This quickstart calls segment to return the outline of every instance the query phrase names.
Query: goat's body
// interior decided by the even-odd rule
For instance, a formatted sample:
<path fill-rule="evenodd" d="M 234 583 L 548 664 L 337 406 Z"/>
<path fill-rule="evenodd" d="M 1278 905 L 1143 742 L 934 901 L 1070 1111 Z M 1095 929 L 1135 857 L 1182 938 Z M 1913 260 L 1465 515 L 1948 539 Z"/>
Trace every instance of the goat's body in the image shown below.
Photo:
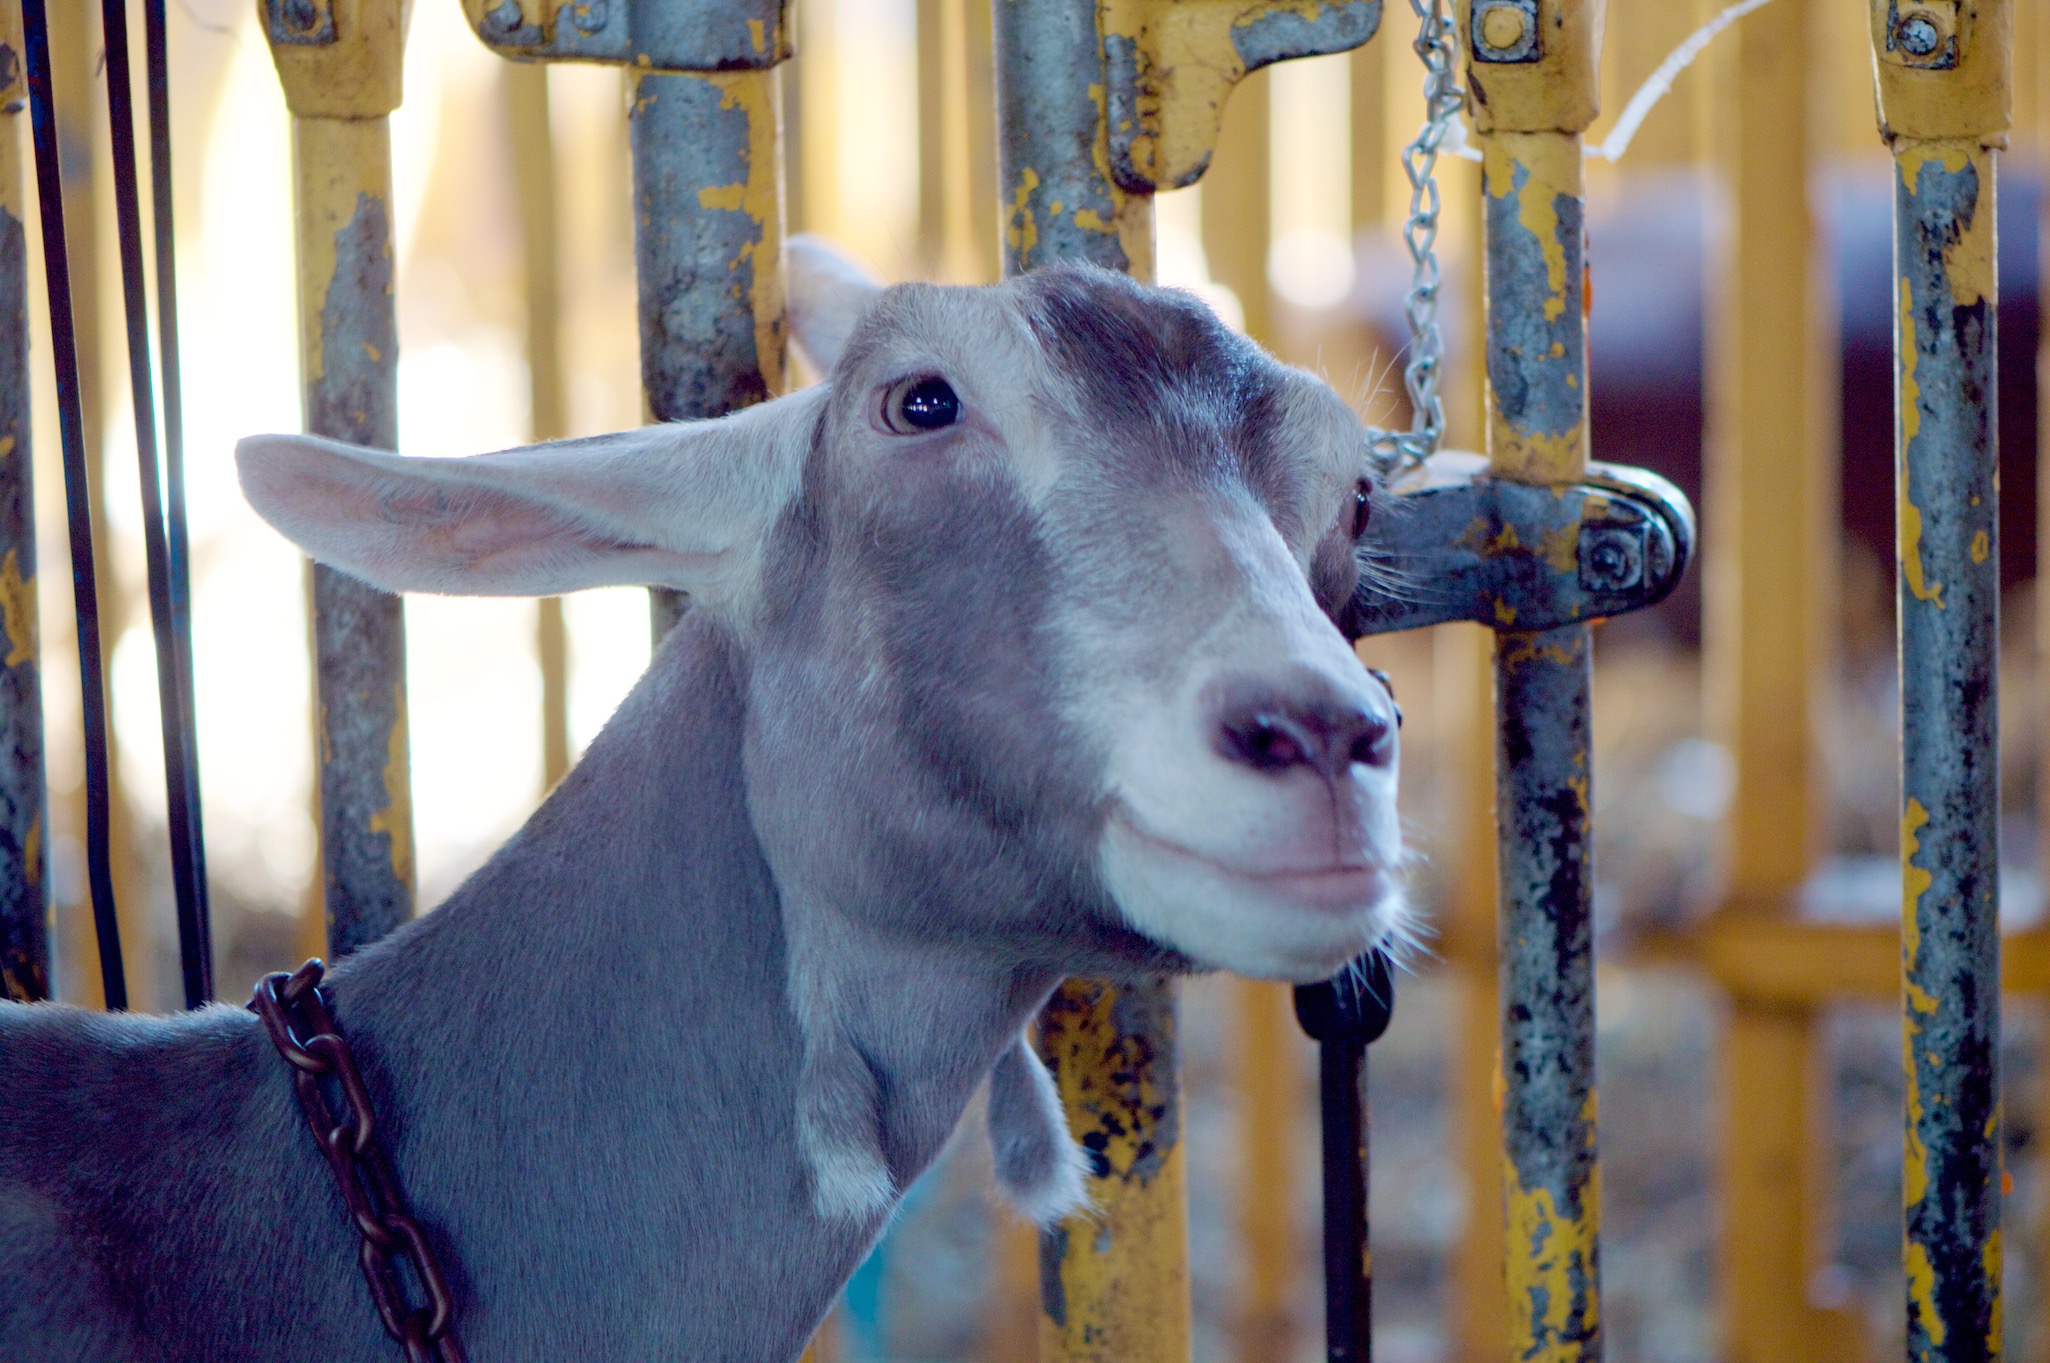
<path fill-rule="evenodd" d="M 379 1106 L 380 1132 L 417 1214 L 450 1250 L 466 1343 L 480 1363 L 520 1360 L 790 1360 L 881 1224 L 817 1215 L 794 1129 L 800 1051 L 779 900 L 749 823 L 741 757 L 744 716 L 729 650 L 715 625 L 685 625 L 582 763 L 535 819 L 438 911 L 333 971 L 338 1013 Z M 287 1071 L 252 1014 L 224 1007 L 176 1019 L 106 1017 L 68 1009 L 0 1007 L 0 1356 L 54 1362 L 385 1360 L 393 1356 L 356 1267 L 354 1234 L 296 1105 Z M 855 1039 L 881 1090 L 882 1144 L 900 1189 L 934 1156 L 970 1094 L 1048 983 L 972 975 L 957 964 L 923 962 L 875 991 L 908 1026 L 880 1022 Z"/>

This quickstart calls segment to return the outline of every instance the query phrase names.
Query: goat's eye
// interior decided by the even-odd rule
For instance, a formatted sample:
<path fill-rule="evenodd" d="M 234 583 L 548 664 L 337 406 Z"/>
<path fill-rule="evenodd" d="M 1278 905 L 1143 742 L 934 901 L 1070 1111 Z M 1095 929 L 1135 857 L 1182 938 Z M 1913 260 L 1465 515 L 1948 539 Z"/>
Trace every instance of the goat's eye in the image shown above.
<path fill-rule="evenodd" d="M 1364 535 L 1369 523 L 1371 507 L 1371 488 L 1368 480 L 1362 479 L 1356 483 L 1354 498 L 1351 533 L 1354 540 L 1358 540 Z"/>
<path fill-rule="evenodd" d="M 895 433 L 906 434 L 941 429 L 956 422 L 960 415 L 960 400 L 950 385 L 939 377 L 926 377 L 901 386 L 891 393 L 884 405 L 885 424 Z"/>

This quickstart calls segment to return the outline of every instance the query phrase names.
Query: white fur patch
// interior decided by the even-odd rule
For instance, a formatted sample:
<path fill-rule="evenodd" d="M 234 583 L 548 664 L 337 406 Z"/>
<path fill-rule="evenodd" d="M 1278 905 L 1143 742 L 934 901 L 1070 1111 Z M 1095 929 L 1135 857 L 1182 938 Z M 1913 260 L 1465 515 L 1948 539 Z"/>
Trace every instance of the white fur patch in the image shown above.
<path fill-rule="evenodd" d="M 1070 1134 L 1052 1076 L 1021 1035 L 1003 1054 L 991 1072 L 988 1119 L 995 1173 L 1000 1189 L 1016 1211 L 1044 1229 L 1089 1208 L 1086 1155 Z"/>

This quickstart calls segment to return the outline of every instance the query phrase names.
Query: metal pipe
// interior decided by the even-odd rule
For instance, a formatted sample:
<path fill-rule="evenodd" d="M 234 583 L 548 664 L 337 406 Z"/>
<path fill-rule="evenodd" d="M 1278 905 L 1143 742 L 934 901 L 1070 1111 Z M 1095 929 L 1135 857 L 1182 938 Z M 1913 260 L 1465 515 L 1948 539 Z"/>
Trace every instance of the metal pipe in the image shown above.
<path fill-rule="evenodd" d="M 1906 1096 L 1903 1194 L 1908 1358 L 1953 1363 L 1997 1358 L 2001 1353 L 2002 1167 L 1999 1056 L 2000 991 L 1997 682 L 1998 670 L 1997 299 L 1994 148 L 2005 143 L 2012 9 L 2006 0 L 1912 6 L 1876 0 L 1870 12 L 1882 133 L 1895 156 L 1895 377 L 1899 647 L 1902 720 L 1902 1018 Z"/>
<path fill-rule="evenodd" d="M 400 0 L 360 0 L 338 19 L 336 0 L 264 0 L 265 29 L 293 119 L 294 195 L 304 416 L 308 431 L 382 450 L 397 447 L 396 334 L 389 113 L 399 104 L 403 26 Z M 323 878 L 330 954 L 337 958 L 384 935 L 411 916 L 414 906 L 413 828 L 406 721 L 405 643 L 402 601 L 316 563 L 312 571 Z"/>
<path fill-rule="evenodd" d="M 508 61 L 500 70 L 520 223 L 526 299 L 525 338 L 530 384 L 530 438 L 537 441 L 559 440 L 568 434 L 564 372 L 561 353 L 561 298 L 556 176 L 546 66 Z M 547 598 L 537 602 L 536 641 L 541 683 L 543 791 L 552 789 L 567 772 L 570 761 L 567 716 L 567 634 L 561 598 Z"/>
<path fill-rule="evenodd" d="M 1040 1018 L 1038 1046 L 1059 1087 L 1072 1132 L 1091 1154 L 1093 1213 L 1041 1234 L 1040 1358 L 1047 1363 L 1187 1363 L 1191 1346 L 1176 989 L 1168 978 L 1124 983 L 1073 979 L 1060 985 Z M 1129 195 L 1109 177 L 1101 90 L 1105 79 L 1097 5 L 1091 0 L 1012 0 L 994 5 L 1004 262 L 1007 277 L 1056 261 L 1083 261 L 1149 280 L 1153 268 L 1151 195 Z"/>
<path fill-rule="evenodd" d="M 18 120 L 28 95 L 23 70 L 18 62 L 0 72 L 0 626 L 7 648 L 0 662 L 0 997 L 27 1002 L 50 996 L 45 767 L 35 581 L 36 555 L 28 366 L 28 282 L 23 170 Z M 0 45 L 17 54 L 23 49 L 20 0 L 0 4 Z"/>
<path fill-rule="evenodd" d="M 150 612 L 156 653 L 167 815 L 185 1007 L 198 1009 L 212 998 L 211 937 L 201 844 L 203 840 L 189 674 L 189 618 L 179 608 L 187 595 L 175 591 L 160 461 L 144 263 L 132 71 L 125 0 L 103 0 L 102 11 L 118 237 Z M 160 51 L 152 62 L 151 95 L 159 94 L 154 68 L 162 63 Z M 176 360 L 167 353 L 166 380 L 176 378 Z M 151 98 L 152 133 L 158 132 L 156 99 Z M 171 489 L 182 522 L 182 488 Z M 160 182 L 169 172 L 168 164 L 151 168 Z M 161 270 L 174 269 L 171 261 L 159 261 Z M 175 346 L 175 330 L 165 337 Z"/>
<path fill-rule="evenodd" d="M 636 73 L 630 103 L 642 379 L 649 413 L 659 421 L 711 418 L 763 400 L 787 386 L 781 258 L 783 227 L 779 76 L 773 68 L 715 73 Z M 652 591 L 653 632 L 658 642 L 680 617 L 684 602 L 679 592 Z"/>
<path fill-rule="evenodd" d="M 1591 636 L 1584 623 L 1517 633 L 1513 617 L 1502 622 L 1496 644 L 1499 949 L 1506 1257 L 1512 1357 L 1590 1361 L 1600 1358 L 1592 874 L 1590 710 Z M 1461 3 L 1469 92 L 1482 141 L 1488 455 L 1492 472 L 1505 479 L 1554 487 L 1581 479 L 1587 462 L 1587 357 L 1581 132 L 1594 115 L 1602 0 L 1542 0 L 1534 6 L 1489 8 Z"/>

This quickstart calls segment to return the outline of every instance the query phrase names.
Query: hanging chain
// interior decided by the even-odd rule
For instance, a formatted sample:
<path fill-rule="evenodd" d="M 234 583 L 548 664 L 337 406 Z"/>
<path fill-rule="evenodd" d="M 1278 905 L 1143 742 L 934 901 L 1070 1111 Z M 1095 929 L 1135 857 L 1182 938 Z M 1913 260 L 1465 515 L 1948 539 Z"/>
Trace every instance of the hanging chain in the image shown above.
<path fill-rule="evenodd" d="M 292 974 L 272 973 L 259 982 L 249 1008 L 260 1016 L 276 1048 L 289 1065 L 302 1110 L 340 1191 L 360 1240 L 358 1260 L 385 1330 L 402 1346 L 409 1363 L 464 1363 L 465 1357 L 455 1327 L 452 1299 L 441 1266 L 419 1223 L 413 1219 L 376 1135 L 375 1115 L 350 1047 L 336 1024 L 321 962 L 317 957 Z M 410 1307 L 396 1267 L 398 1259 L 409 1261 L 429 1304 Z M 349 1115 L 338 1120 L 321 1085 L 325 1078 L 336 1080 Z"/>
<path fill-rule="evenodd" d="M 1413 412 L 1409 431 L 1368 430 L 1368 455 L 1388 474 L 1421 464 L 1435 452 L 1443 435 L 1444 409 L 1438 386 L 1444 347 L 1437 317 L 1442 276 L 1435 248 L 1442 200 L 1435 171 L 1442 145 L 1466 98 L 1456 79 L 1456 29 L 1442 10 L 1442 0 L 1409 0 L 1420 25 L 1413 47 L 1424 64 L 1425 123 L 1415 140 L 1404 149 L 1402 163 L 1413 193 L 1403 235 L 1414 266 L 1405 308 L 1412 340 L 1403 378 Z"/>

